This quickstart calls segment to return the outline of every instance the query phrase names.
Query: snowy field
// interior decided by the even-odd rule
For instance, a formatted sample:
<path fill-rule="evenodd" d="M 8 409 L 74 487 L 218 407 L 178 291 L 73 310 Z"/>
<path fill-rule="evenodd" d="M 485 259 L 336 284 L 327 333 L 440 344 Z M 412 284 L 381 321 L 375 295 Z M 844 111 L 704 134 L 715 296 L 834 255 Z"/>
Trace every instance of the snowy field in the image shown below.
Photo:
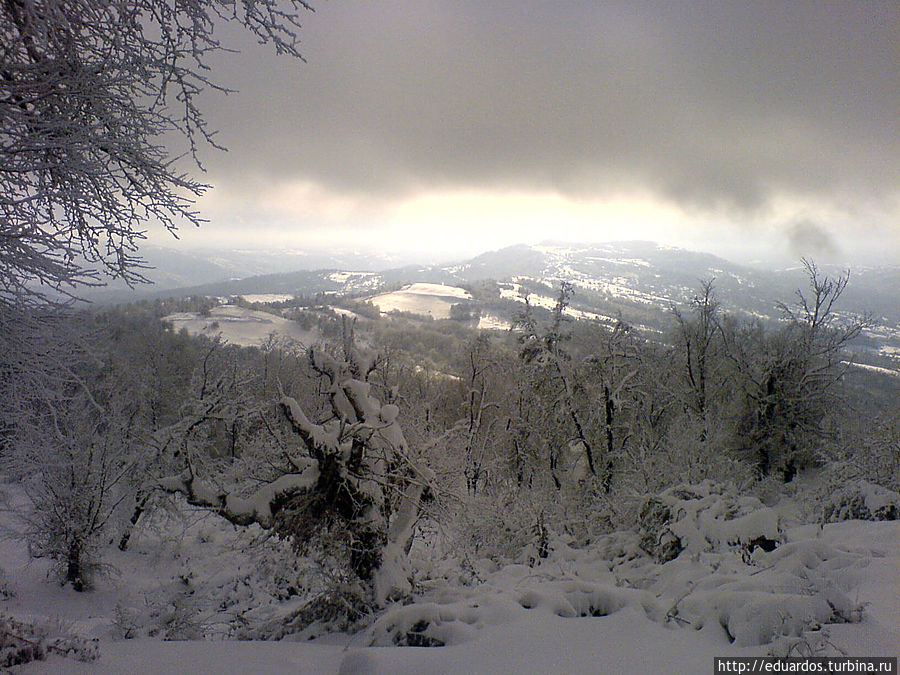
<path fill-rule="evenodd" d="M 265 304 L 285 302 L 294 299 L 294 294 L 277 294 L 269 293 L 267 294 L 249 294 L 240 296 L 248 303 L 258 303 Z"/>
<path fill-rule="evenodd" d="M 320 337 L 315 331 L 305 331 L 295 322 L 266 312 L 230 305 L 221 305 L 212 309 L 209 316 L 201 316 L 197 313 L 185 312 L 168 315 L 162 319 L 171 323 L 177 332 L 183 328 L 193 335 L 201 334 L 211 337 L 218 335 L 229 343 L 241 346 L 258 346 L 273 333 L 306 345 L 316 342 Z"/>
<path fill-rule="evenodd" d="M 410 312 L 439 319 L 449 318 L 451 305 L 471 301 L 471 295 L 462 288 L 437 284 L 420 282 L 407 285 L 398 291 L 367 298 L 383 312 L 399 311 Z"/>
<path fill-rule="evenodd" d="M 486 560 L 474 562 L 481 581 L 462 583 L 457 562 L 450 557 L 418 563 L 428 580 L 412 604 L 391 608 L 355 636 L 327 635 L 316 640 L 246 641 L 163 639 L 135 629 L 134 639 L 121 639 L 126 615 L 175 624 L 180 606 L 199 614 L 206 637 L 216 634 L 229 612 L 259 619 L 279 606 L 253 578 L 278 575 L 278 549 L 261 550 L 251 534 L 190 508 L 161 529 L 142 531 L 128 552 L 108 551 L 108 574 L 97 578 L 95 590 L 80 594 L 53 581 L 47 560 L 30 560 L 21 540 L 7 536 L 0 546 L 0 565 L 6 574 L 6 599 L 0 601 L 0 612 L 98 640 L 100 657 L 89 664 L 57 656 L 10 669 L 17 673 L 130 674 L 207 673 L 222 675 L 252 673 L 708 673 L 716 656 L 803 655 L 898 656 L 900 652 L 900 522 L 851 521 L 803 524 L 801 509 L 787 499 L 770 508 L 747 496 L 726 501 L 713 489 L 690 495 L 672 491 L 666 499 L 685 513 L 671 528 L 685 544 L 680 554 L 663 564 L 637 550 L 638 532 L 615 532 L 579 549 L 556 537 L 545 561 L 499 565 Z M 772 552 L 735 547 L 736 539 L 767 532 L 778 537 L 778 547 Z M 0 485 L 7 502 L 21 505 L 23 497 L 16 485 Z M 398 646 L 413 640 L 438 639 L 447 646 L 425 647 Z M 14 533 L 19 524 L 4 510 L 4 530 Z"/>
<path fill-rule="evenodd" d="M 488 314 L 482 314 L 479 318 L 479 322 L 477 326 L 478 330 L 498 330 L 505 331 L 510 329 L 512 325 L 509 321 L 494 315 Z"/>
<path fill-rule="evenodd" d="M 865 364 L 846 362 L 841 362 L 843 363 L 857 368 L 895 377 L 900 377 L 900 370 L 897 370 L 886 368 Z"/>
<path fill-rule="evenodd" d="M 601 314 L 577 309 L 570 307 L 566 307 L 564 311 L 566 315 L 579 320 L 599 321 L 611 324 L 615 323 L 615 319 Z M 522 292 L 522 286 L 518 283 L 514 283 L 500 288 L 500 298 L 511 300 L 525 304 L 525 298 Z M 554 309 L 557 303 L 557 299 L 535 294 L 528 294 L 528 301 L 532 306 L 545 308 L 550 310 Z"/>

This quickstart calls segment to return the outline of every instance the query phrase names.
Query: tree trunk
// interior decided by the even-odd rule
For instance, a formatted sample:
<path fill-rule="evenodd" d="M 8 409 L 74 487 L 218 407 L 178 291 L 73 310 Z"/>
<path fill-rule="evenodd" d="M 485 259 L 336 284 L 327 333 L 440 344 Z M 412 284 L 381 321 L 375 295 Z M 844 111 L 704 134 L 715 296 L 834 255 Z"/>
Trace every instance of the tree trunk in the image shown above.
<path fill-rule="evenodd" d="M 66 583 L 71 583 L 74 590 L 80 592 L 85 591 L 85 585 L 83 577 L 82 558 L 82 550 L 80 541 L 75 539 L 70 543 L 67 555 Z"/>
<path fill-rule="evenodd" d="M 118 546 L 119 550 L 124 551 L 128 548 L 134 528 L 145 510 L 149 497 L 149 493 L 142 496 L 139 496 L 131 517 L 120 539 Z"/>

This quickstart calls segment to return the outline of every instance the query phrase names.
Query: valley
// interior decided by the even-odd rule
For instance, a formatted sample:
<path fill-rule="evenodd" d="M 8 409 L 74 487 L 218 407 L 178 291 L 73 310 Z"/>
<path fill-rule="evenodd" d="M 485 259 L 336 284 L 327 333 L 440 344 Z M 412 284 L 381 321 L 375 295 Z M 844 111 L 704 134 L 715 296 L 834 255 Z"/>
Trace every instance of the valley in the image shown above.
<path fill-rule="evenodd" d="M 455 304 L 456 320 L 480 329 L 507 330 L 521 311 L 526 298 L 537 310 L 550 310 L 555 304 L 561 282 L 571 282 L 576 290 L 565 313 L 573 319 L 613 324 L 620 318 L 653 339 L 663 339 L 672 324 L 671 308 L 688 306 L 703 280 L 712 279 L 716 296 L 726 312 L 771 323 L 782 318 L 778 302 L 790 302 L 806 281 L 801 267 L 769 271 L 736 265 L 715 256 L 642 242 L 621 242 L 598 245 L 565 245 L 515 246 L 483 254 L 467 261 L 447 265 L 413 266 L 368 271 L 323 269 L 308 269 L 174 288 L 141 287 L 132 298 L 203 295 L 223 299 L 240 296 L 249 304 L 277 305 L 287 312 L 297 298 L 315 299 L 319 305 L 338 308 L 344 298 L 372 304 L 385 316 L 404 315 L 407 319 L 448 320 Z M 853 345 L 855 360 L 862 364 L 900 372 L 900 306 L 892 289 L 900 288 L 900 267 L 878 267 L 852 270 L 850 282 L 837 310 L 837 317 L 869 316 L 871 321 Z M 284 324 L 272 325 L 272 331 L 292 336 Z M 825 273 L 841 273 L 839 268 L 825 267 Z M 189 324 L 189 331 L 198 333 L 198 325 Z M 234 332 L 239 345 L 245 338 Z"/>

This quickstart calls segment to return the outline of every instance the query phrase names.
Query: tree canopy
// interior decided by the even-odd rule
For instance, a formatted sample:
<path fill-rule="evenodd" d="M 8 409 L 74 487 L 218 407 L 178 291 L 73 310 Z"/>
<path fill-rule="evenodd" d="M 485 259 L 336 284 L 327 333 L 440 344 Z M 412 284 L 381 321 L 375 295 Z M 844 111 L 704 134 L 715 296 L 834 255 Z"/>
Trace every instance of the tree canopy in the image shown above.
<path fill-rule="evenodd" d="M 179 159 L 186 154 L 199 169 L 198 146 L 206 143 L 218 147 L 198 105 L 199 94 L 208 89 L 227 91 L 227 85 L 216 82 L 208 67 L 211 54 L 228 48 L 217 36 L 215 26 L 227 22 L 239 23 L 278 52 L 301 59 L 297 37 L 301 11 L 312 9 L 304 0 L 201 0 L 177 4 L 159 0 L 3 0 L 0 6 L 0 300 L 5 305 L 24 300 L 33 302 L 74 295 L 80 285 L 99 283 L 106 275 L 133 283 L 143 280 L 138 245 L 150 223 L 156 222 L 173 232 L 180 226 L 202 223 L 192 201 L 208 187 L 181 169 Z M 171 149 L 182 139 L 183 152 Z"/>

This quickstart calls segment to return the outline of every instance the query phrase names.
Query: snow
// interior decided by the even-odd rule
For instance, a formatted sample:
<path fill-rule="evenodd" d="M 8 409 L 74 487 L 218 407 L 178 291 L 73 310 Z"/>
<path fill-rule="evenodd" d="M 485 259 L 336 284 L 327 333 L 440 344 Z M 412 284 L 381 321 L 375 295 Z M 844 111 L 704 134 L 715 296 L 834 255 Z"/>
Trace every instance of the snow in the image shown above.
<path fill-rule="evenodd" d="M 482 314 L 479 319 L 479 322 L 477 328 L 480 330 L 509 330 L 511 327 L 511 322 L 491 314 Z"/>
<path fill-rule="evenodd" d="M 709 483 L 661 494 L 659 500 L 682 511 L 671 527 L 686 538 L 685 549 L 678 557 L 661 565 L 638 551 L 638 533 L 625 531 L 603 536 L 589 546 L 575 548 L 563 537 L 552 538 L 550 557 L 534 564 L 478 565 L 484 581 L 471 587 L 435 573 L 428 591 L 420 590 L 413 603 L 388 609 L 366 630 L 354 636 L 337 635 L 310 641 L 164 641 L 143 636 L 128 640 L 114 638 L 113 611 L 117 605 L 140 608 L 174 593 L 195 599 L 206 592 L 214 600 L 231 587 L 246 590 L 224 596 L 242 616 L 278 612 L 279 602 L 262 602 L 258 587 L 246 586 L 259 570 L 265 578 L 284 567 L 286 558 L 259 557 L 259 550 L 248 552 L 249 528 L 234 528 L 216 517 L 191 516 L 181 530 L 171 524 L 156 534 L 138 533 L 132 550 L 108 554 L 118 574 L 100 578 L 94 591 L 80 594 L 49 580 L 47 560 L 30 560 L 19 539 L 0 540 L 0 566 L 7 574 L 16 596 L 0 600 L 0 611 L 22 618 L 57 621 L 85 636 L 100 638 L 100 659 L 89 664 L 57 656 L 13 669 L 14 673 L 132 674 L 199 673 L 394 673 L 711 673 L 714 656 L 778 655 L 805 649 L 819 655 L 900 656 L 900 521 L 803 522 L 789 502 L 772 509 L 747 496 L 731 495 Z M 778 539 L 778 548 L 745 555 L 739 542 L 764 532 Z M 439 639 L 445 647 L 417 648 L 396 646 L 398 636 L 407 641 Z M 21 505 L 23 497 L 15 485 L 1 485 L 11 502 Z M 222 610 L 213 610 L 207 620 L 210 627 L 221 621 Z M 393 407 L 383 405 L 378 413 L 385 422 L 393 416 Z M 882 499 L 883 491 L 861 485 L 861 492 Z M 17 527 L 7 510 L 0 515 L 4 527 Z M 458 562 L 450 558 L 435 562 L 449 569 Z M 850 622 L 834 622 L 837 614 Z"/>
<path fill-rule="evenodd" d="M 328 275 L 328 279 L 337 283 L 345 283 L 350 280 L 364 280 L 371 277 L 376 277 L 375 273 L 368 272 L 339 271 L 341 272 L 335 272 Z"/>
<path fill-rule="evenodd" d="M 581 320 L 603 321 L 609 323 L 615 323 L 615 319 L 604 315 L 574 308 L 569 306 L 565 308 L 564 314 L 573 318 Z M 515 283 L 500 287 L 500 297 L 525 304 L 525 299 L 522 295 L 522 288 L 519 283 Z M 554 298 L 533 294 L 529 294 L 528 301 L 532 306 L 541 307 L 552 310 L 556 305 L 558 301 Z M 483 327 L 479 323 L 479 328 Z"/>
<path fill-rule="evenodd" d="M 844 365 L 850 365 L 857 368 L 895 377 L 900 377 L 900 370 L 897 370 L 860 363 L 853 363 L 844 361 Z"/>
<path fill-rule="evenodd" d="M 713 550 L 727 544 L 746 544 L 760 537 L 774 539 L 779 536 L 778 516 L 774 510 L 765 506 L 755 497 L 748 496 L 725 498 L 718 486 L 710 481 L 705 481 L 699 485 L 675 487 L 665 491 L 660 496 L 662 502 L 667 505 L 677 519 L 669 525 L 669 531 L 680 539 L 684 549 L 691 553 Z"/>
<path fill-rule="evenodd" d="M 472 299 L 471 294 L 462 288 L 431 283 L 418 282 L 406 286 L 403 290 L 404 292 L 453 298 L 467 300 Z"/>
<path fill-rule="evenodd" d="M 430 316 L 436 319 L 444 319 L 449 318 L 451 305 L 472 301 L 472 296 L 462 288 L 431 283 L 417 282 L 405 286 L 398 291 L 379 295 L 367 298 L 383 312 L 401 311 Z"/>
<path fill-rule="evenodd" d="M 722 656 L 725 652 L 721 646 L 711 643 L 698 633 L 667 629 L 648 620 L 640 610 L 629 608 L 609 617 L 569 619 L 551 614 L 527 613 L 516 623 L 499 626 L 485 632 L 476 640 L 467 644 L 437 649 L 402 649 L 381 647 L 350 652 L 339 673 L 447 674 L 508 673 L 534 674 L 557 673 L 678 673 L 693 674 L 711 671 L 714 656 Z"/>
<path fill-rule="evenodd" d="M 825 505 L 823 517 L 826 522 L 833 522 L 861 518 L 869 520 L 886 520 L 897 519 L 900 514 L 900 494 L 891 491 L 866 481 L 858 480 L 843 486 L 830 495 Z"/>
<path fill-rule="evenodd" d="M 246 675 L 250 673 L 264 673 L 268 675 L 336 673 L 346 655 L 340 645 L 314 646 L 298 643 L 251 641 L 163 641 L 140 639 L 103 643 L 102 658 L 92 663 L 81 663 L 74 660 L 55 657 L 46 662 L 35 662 L 18 668 L 15 672 L 48 675 L 158 675 L 188 673 L 194 674 L 211 673 L 218 675 Z"/>
<path fill-rule="evenodd" d="M 240 296 L 247 302 L 252 303 L 266 304 L 283 302 L 293 300 L 295 296 L 291 294 L 270 294 L 249 294 Z"/>
<path fill-rule="evenodd" d="M 309 489 L 314 486 L 319 476 L 317 466 L 313 460 L 306 458 L 306 466 L 302 472 L 297 474 L 289 474 L 281 476 L 274 481 L 261 487 L 251 498 L 242 499 L 230 494 L 226 506 L 229 511 L 236 513 L 251 513 L 261 524 L 266 525 L 272 517 L 271 505 L 277 498 L 295 491 Z M 299 464 L 299 459 L 294 461 Z"/>
<path fill-rule="evenodd" d="M 348 310 L 344 308 L 333 306 L 329 306 L 329 309 L 339 316 L 345 316 L 352 319 L 359 320 L 366 320 L 365 318 L 355 312 Z"/>
<path fill-rule="evenodd" d="M 321 337 L 317 331 L 305 331 L 295 322 L 266 312 L 230 305 L 221 305 L 212 309 L 208 318 L 195 313 L 187 312 L 168 315 L 162 319 L 172 324 L 175 331 L 185 329 L 192 335 L 220 336 L 229 343 L 241 346 L 259 346 L 273 333 L 307 345 L 317 341 Z"/>
<path fill-rule="evenodd" d="M 245 524 L 255 522 L 265 527 L 269 526 L 272 516 L 271 505 L 276 501 L 296 491 L 307 490 L 316 484 L 319 477 L 318 465 L 313 459 L 300 457 L 292 462 L 300 471 L 296 473 L 283 475 L 268 483 L 264 483 L 253 493 L 246 498 L 234 493 L 225 493 L 213 486 L 200 480 L 189 480 L 179 476 L 169 476 L 159 480 L 159 486 L 168 492 L 185 494 L 192 504 L 212 507 L 231 520 Z"/>
<path fill-rule="evenodd" d="M 289 411 L 292 422 L 308 434 L 311 441 L 315 447 L 324 447 L 330 442 L 337 442 L 338 433 L 333 433 L 326 430 L 324 426 L 311 422 L 308 418 L 300 405 L 292 397 L 284 396 L 281 401 L 281 405 L 286 407 Z M 320 352 L 314 352 L 317 356 Z"/>

